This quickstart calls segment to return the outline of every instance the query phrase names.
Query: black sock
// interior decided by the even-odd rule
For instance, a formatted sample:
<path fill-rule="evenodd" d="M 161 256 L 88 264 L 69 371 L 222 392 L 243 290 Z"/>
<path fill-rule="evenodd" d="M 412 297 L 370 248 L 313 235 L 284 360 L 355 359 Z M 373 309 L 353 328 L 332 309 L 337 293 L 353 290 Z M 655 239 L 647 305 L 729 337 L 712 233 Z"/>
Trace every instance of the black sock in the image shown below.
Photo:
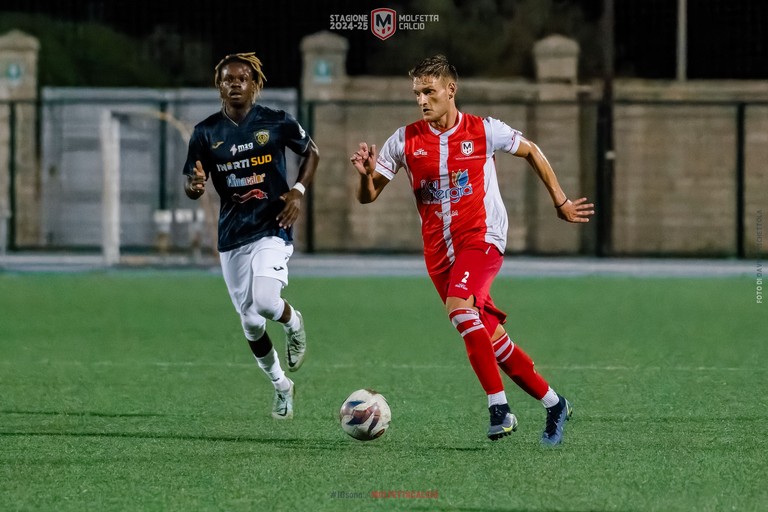
<path fill-rule="evenodd" d="M 266 331 L 257 341 L 247 340 L 250 348 L 254 356 L 258 358 L 261 358 L 267 355 L 273 349 L 273 345 Z"/>

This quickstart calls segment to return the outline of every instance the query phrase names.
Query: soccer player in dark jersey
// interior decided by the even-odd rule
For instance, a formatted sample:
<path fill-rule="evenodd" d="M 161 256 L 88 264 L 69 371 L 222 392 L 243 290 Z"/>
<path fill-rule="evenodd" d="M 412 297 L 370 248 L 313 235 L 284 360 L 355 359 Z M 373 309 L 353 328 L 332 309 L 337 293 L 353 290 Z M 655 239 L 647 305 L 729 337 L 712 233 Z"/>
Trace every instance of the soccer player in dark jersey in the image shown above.
<path fill-rule="evenodd" d="M 265 80 L 260 60 L 252 52 L 226 55 L 215 67 L 214 82 L 222 99 L 222 109 L 195 126 L 183 172 L 186 176 L 185 193 L 192 199 L 199 199 L 205 192 L 206 181 L 210 178 L 220 198 L 220 212 L 218 228 L 218 247 L 223 275 L 232 301 L 240 317 L 244 334 L 260 368 L 267 374 L 275 388 L 272 416 L 277 419 L 293 418 L 294 382 L 285 375 L 266 329 L 267 319 L 283 324 L 286 334 L 286 362 L 289 371 L 297 371 L 303 362 L 307 345 L 302 315 L 280 296 L 288 281 L 288 261 L 293 252 L 292 226 L 298 218 L 305 189 L 311 182 L 319 161 L 318 150 L 312 139 L 290 114 L 255 104 Z M 287 182 L 285 147 L 302 157 L 296 182 L 292 185 Z"/>
<path fill-rule="evenodd" d="M 552 447 L 562 442 L 564 424 L 571 414 L 571 404 L 555 391 L 534 368 L 534 363 L 522 348 L 511 340 L 504 327 L 507 315 L 496 307 L 490 295 L 491 284 L 501 267 L 505 249 L 508 222 L 497 181 L 494 152 L 503 151 L 526 159 L 549 192 L 557 216 L 567 222 L 586 223 L 594 212 L 593 205 L 584 198 L 569 201 L 545 156 L 535 144 L 501 121 L 460 112 L 455 103 L 458 74 L 443 55 L 437 55 L 423 61 L 410 71 L 414 93 L 422 115 L 421 120 L 398 129 L 377 153 L 375 147 L 362 142 L 350 160 L 359 173 L 357 197 L 362 204 L 374 201 L 402 167 L 410 179 L 422 224 L 425 264 L 452 323 L 463 338 L 470 363 L 487 395 L 490 415 L 489 438 L 494 441 L 517 429 L 517 419 L 510 411 L 499 370 L 503 370 L 514 382 L 547 409 L 547 419 L 541 442 Z"/>

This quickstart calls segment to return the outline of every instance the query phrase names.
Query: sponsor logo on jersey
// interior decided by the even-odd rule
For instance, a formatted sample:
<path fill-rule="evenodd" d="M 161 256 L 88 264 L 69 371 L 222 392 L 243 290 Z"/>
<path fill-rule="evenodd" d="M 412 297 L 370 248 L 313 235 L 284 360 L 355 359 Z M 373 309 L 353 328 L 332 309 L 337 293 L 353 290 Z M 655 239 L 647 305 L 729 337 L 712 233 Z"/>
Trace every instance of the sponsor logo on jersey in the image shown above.
<path fill-rule="evenodd" d="M 454 210 L 451 210 L 447 212 L 440 211 L 436 211 L 434 212 L 437 217 L 443 219 L 454 217 L 458 216 L 458 211 Z"/>
<path fill-rule="evenodd" d="M 240 152 L 246 151 L 248 150 L 252 150 L 254 147 L 252 142 L 248 142 L 250 143 L 236 145 L 234 144 L 231 146 L 230 151 L 231 152 L 233 156 Z"/>
<path fill-rule="evenodd" d="M 224 164 L 216 164 L 217 170 L 221 172 L 227 172 L 240 169 L 244 169 L 261 165 L 272 162 L 272 154 L 267 154 L 265 155 L 255 156 L 251 158 L 228 162 Z"/>
<path fill-rule="evenodd" d="M 382 40 L 385 40 L 394 35 L 397 27 L 396 21 L 397 15 L 393 9 L 383 8 L 379 8 L 371 11 L 371 29 L 374 35 Z"/>
<path fill-rule="evenodd" d="M 256 141 L 260 146 L 264 146 L 269 140 L 269 131 L 267 130 L 260 130 L 256 132 L 254 132 L 254 138 Z"/>
<path fill-rule="evenodd" d="M 414 151 L 413 156 L 416 157 L 424 157 L 428 155 L 428 152 L 422 148 L 418 148 L 418 149 Z"/>
<path fill-rule="evenodd" d="M 255 199 L 256 200 L 262 200 L 268 198 L 268 194 L 260 189 L 253 189 L 242 195 L 236 193 L 231 196 L 233 200 L 239 203 L 244 203 L 247 201 Z"/>
<path fill-rule="evenodd" d="M 242 187 L 254 185 L 259 184 L 264 182 L 265 178 L 265 173 L 259 174 L 254 173 L 250 176 L 243 177 L 239 178 L 235 175 L 231 174 L 227 176 L 227 186 L 231 188 Z"/>
<path fill-rule="evenodd" d="M 225 141 L 218 141 L 211 145 L 212 150 L 213 149 L 216 149 L 221 146 L 224 142 Z"/>
<path fill-rule="evenodd" d="M 472 154 L 474 150 L 474 146 L 472 140 L 461 141 L 461 151 L 464 155 L 468 156 Z"/>
<path fill-rule="evenodd" d="M 441 190 L 439 180 L 428 181 L 426 180 L 421 180 L 420 197 L 423 204 L 438 204 L 448 200 L 453 203 L 457 203 L 462 197 L 473 193 L 472 186 L 469 182 L 468 169 L 451 172 L 451 187 Z"/>

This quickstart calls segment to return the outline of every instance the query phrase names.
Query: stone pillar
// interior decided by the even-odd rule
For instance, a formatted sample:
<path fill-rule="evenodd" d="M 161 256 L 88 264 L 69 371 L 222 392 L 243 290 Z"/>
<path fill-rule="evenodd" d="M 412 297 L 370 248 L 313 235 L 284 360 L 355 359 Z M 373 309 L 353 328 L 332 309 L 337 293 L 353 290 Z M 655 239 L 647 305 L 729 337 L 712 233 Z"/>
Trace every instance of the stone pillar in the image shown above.
<path fill-rule="evenodd" d="M 302 96 L 304 101 L 326 100 L 339 99 L 343 98 L 348 79 L 346 72 L 346 58 L 349 44 L 346 39 L 329 31 L 322 31 L 302 38 L 301 49 L 303 55 Z"/>
<path fill-rule="evenodd" d="M 313 202 L 313 221 L 312 226 L 316 250 L 323 250 L 326 244 L 336 242 L 343 243 L 344 235 L 349 238 L 349 217 L 354 196 L 344 186 L 354 171 L 349 164 L 349 146 L 346 136 L 347 110 L 328 102 L 344 99 L 349 79 L 346 73 L 346 61 L 348 42 L 345 38 L 328 31 L 322 31 L 302 38 L 301 45 L 303 56 L 303 65 L 301 97 L 305 107 L 309 101 L 315 104 L 305 111 L 312 118 L 306 120 L 312 136 L 319 148 L 321 172 L 317 173 L 312 188 L 313 197 L 319 199 Z"/>
<path fill-rule="evenodd" d="M 37 160 L 36 118 L 37 84 L 37 68 L 39 45 L 38 39 L 13 29 L 0 37 L 0 253 L 4 252 L 10 233 L 15 235 L 14 244 L 23 246 L 36 245 L 40 242 L 40 223 L 41 213 L 39 183 L 39 168 Z M 10 162 L 12 153 L 10 145 L 11 139 L 15 138 L 14 161 Z M 11 180 L 15 191 L 15 198 L 11 199 Z M 10 120 L 14 120 L 14 133 L 11 134 Z M 15 213 L 16 218 L 9 217 Z"/>
<path fill-rule="evenodd" d="M 578 63 L 579 47 L 578 42 L 560 35 L 554 34 L 543 39 L 534 44 L 533 51 L 535 62 L 537 82 L 563 83 L 576 84 L 578 76 Z"/>
<path fill-rule="evenodd" d="M 577 76 L 579 47 L 577 42 L 559 35 L 551 35 L 537 42 L 533 48 L 538 86 L 538 101 L 529 114 L 532 127 L 531 136 L 547 157 L 554 170 L 563 189 L 570 199 L 575 199 L 589 194 L 583 187 L 581 176 L 580 111 L 577 101 Z M 558 219 L 550 197 L 536 175 L 531 173 L 528 178 L 526 200 L 528 219 L 527 247 L 531 251 L 541 253 L 573 253 L 580 251 L 582 231 L 578 226 L 566 223 Z"/>

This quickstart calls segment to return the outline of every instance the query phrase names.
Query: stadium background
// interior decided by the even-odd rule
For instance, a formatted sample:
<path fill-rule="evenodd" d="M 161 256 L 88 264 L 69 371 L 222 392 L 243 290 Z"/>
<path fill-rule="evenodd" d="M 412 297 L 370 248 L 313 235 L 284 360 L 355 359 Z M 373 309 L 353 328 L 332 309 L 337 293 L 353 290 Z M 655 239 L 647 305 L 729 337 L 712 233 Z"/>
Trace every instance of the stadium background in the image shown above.
<path fill-rule="evenodd" d="M 329 30 L 331 16 L 359 12 L 342 3 L 316 6 L 279 30 L 264 30 L 248 41 L 239 22 L 226 18 L 202 22 L 189 13 L 198 35 L 166 10 L 101 2 L 74 2 L 53 8 L 32 2 L 23 14 L 11 12 L 3 19 L 40 33 L 39 17 L 47 13 L 67 20 L 63 30 L 108 22 L 136 34 L 152 71 L 164 65 L 175 73 L 176 87 L 138 88 L 127 79 L 110 87 L 74 87 L 60 75 L 50 74 L 52 37 L 15 31 L 5 33 L 0 118 L 0 184 L 7 193 L 0 196 L 1 252 L 32 250 L 99 252 L 104 236 L 103 167 L 99 112 L 110 111 L 120 128 L 120 253 L 212 256 L 216 208 L 212 196 L 197 204 L 181 194 L 179 170 L 185 154 L 186 135 L 196 121 L 217 108 L 216 92 L 207 84 L 215 54 L 224 44 L 264 48 L 264 58 L 271 73 L 262 101 L 295 114 L 309 128 L 323 149 L 323 163 L 297 230 L 299 250 L 310 252 L 419 252 L 419 231 L 396 228 L 418 223 L 405 183 L 398 180 L 386 204 L 356 205 L 350 192 L 356 179 L 345 159 L 358 140 L 382 143 L 395 128 L 415 118 L 405 70 L 393 70 L 390 63 L 416 57 L 414 48 L 432 51 L 442 40 L 460 66 L 476 49 L 469 44 L 464 52 L 454 39 L 441 39 L 442 31 L 455 29 L 457 12 L 475 16 L 491 13 L 509 23 L 502 28 L 509 62 L 477 58 L 467 62 L 467 74 L 462 73 L 460 107 L 471 113 L 495 115 L 524 132 L 544 149 L 570 194 L 588 196 L 599 204 L 596 221 L 580 230 L 553 222 L 545 193 L 520 161 L 499 157 L 500 181 L 510 216 L 509 253 L 554 255 L 754 257 L 757 253 L 757 218 L 765 203 L 767 183 L 768 95 L 763 45 L 747 45 L 748 35 L 766 39 L 760 27 L 767 13 L 749 2 L 689 4 L 685 77 L 675 77 L 675 31 L 678 27 L 674 2 L 627 2 L 616 6 L 609 39 L 604 6 L 597 2 L 545 2 L 535 8 L 528 2 L 503 2 L 469 9 L 458 2 L 452 12 L 437 2 L 432 8 L 443 17 L 419 30 L 405 30 L 382 42 L 368 29 Z M 73 68 L 83 73 L 83 81 L 98 85 L 102 79 L 72 58 Z M 720 17 L 718 37 L 703 33 L 709 19 L 703 11 Z M 426 13 L 431 5 L 408 5 L 398 6 L 401 13 Z M 654 25 L 654 37 L 643 37 L 636 26 Z M 85 28 L 74 43 L 94 44 Z M 277 27 L 278 9 L 260 23 Z M 613 43 L 611 67 L 604 63 L 609 43 Z M 283 44 L 265 45 L 268 35 Z M 732 35 L 737 25 L 744 38 Z M 491 57 L 501 51 L 490 46 Z"/>
<path fill-rule="evenodd" d="M 765 1 L 688 0 L 688 60 L 683 81 L 675 57 L 678 1 L 616 0 L 613 31 L 603 8 L 612 2 L 539 0 L 355 2 L 187 4 L 182 12 L 149 1 L 7 1 L 0 16 L 0 166 L 0 314 L 0 510 L 208 510 L 651 511 L 763 510 L 768 501 L 766 439 L 759 434 L 768 417 L 764 300 L 762 226 L 766 202 L 767 65 Z M 583 227 L 560 225 L 526 165 L 502 154 L 498 159 L 510 221 L 510 253 L 494 286 L 494 300 L 510 313 L 509 328 L 555 385 L 577 408 L 560 449 L 547 451 L 538 444 L 544 417 L 541 407 L 505 380 L 521 429 L 502 444 L 486 440 L 487 405 L 461 345 L 435 294 L 418 253 L 417 221 L 402 179 L 376 204 L 363 207 L 351 201 L 354 173 L 345 158 L 360 137 L 381 143 L 395 128 L 417 116 L 405 72 L 415 59 L 442 50 L 460 67 L 462 109 L 497 115 L 541 143 L 570 192 L 597 198 L 601 220 Z M 209 74 L 220 54 L 253 49 L 263 55 L 269 81 L 262 101 L 296 112 L 320 143 L 321 164 L 299 235 L 286 298 L 301 308 L 311 340 L 307 363 L 295 377 L 298 390 L 294 421 L 278 424 L 268 415 L 272 390 L 251 359 L 211 249 L 212 194 L 203 214 L 182 195 L 178 170 L 187 129 L 219 104 Z M 358 443 L 343 435 L 335 415 L 343 397 L 360 387 L 374 387 L 387 397 L 394 413 L 391 430 L 375 443 Z M 368 30 L 327 32 L 329 16 L 382 7 L 409 13 L 440 13 L 440 22 L 381 41 Z M 102 113 L 121 134 L 119 258 L 104 250 Z M 541 42 L 557 65 L 537 71 L 534 48 Z M 604 66 L 603 51 L 613 54 L 613 73 Z M 269 325 L 272 340 L 283 341 L 279 326 Z M 576 41 L 579 62 L 566 58 Z"/>

